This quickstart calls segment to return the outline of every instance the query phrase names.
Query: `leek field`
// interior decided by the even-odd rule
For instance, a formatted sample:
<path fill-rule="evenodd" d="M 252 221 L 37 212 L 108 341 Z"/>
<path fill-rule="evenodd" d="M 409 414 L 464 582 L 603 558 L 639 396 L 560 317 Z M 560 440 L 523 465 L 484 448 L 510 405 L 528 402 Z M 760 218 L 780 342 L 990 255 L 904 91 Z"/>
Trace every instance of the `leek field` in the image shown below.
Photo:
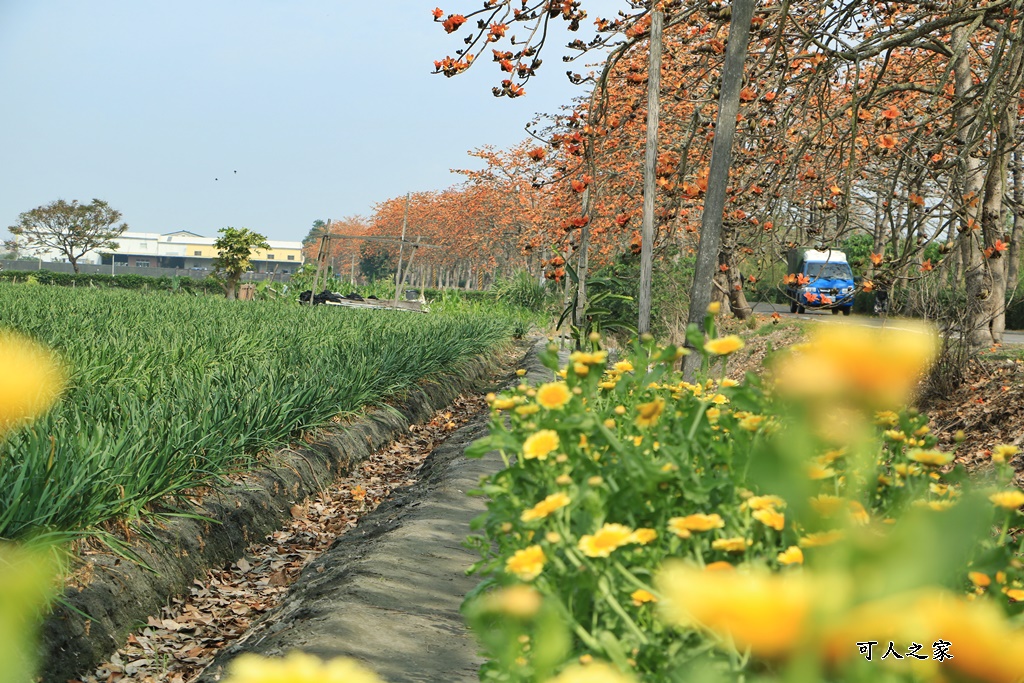
<path fill-rule="evenodd" d="M 23 539 L 41 534 L 71 537 L 92 533 L 106 521 L 136 517 L 154 501 L 215 480 L 219 475 L 251 465 L 259 452 L 286 443 L 299 432 L 376 403 L 434 373 L 457 368 L 461 359 L 490 350 L 510 337 L 517 323 L 514 316 L 494 309 L 457 310 L 426 315 L 322 307 L 300 308 L 293 302 L 230 302 L 217 298 L 111 290 L 86 290 L 0 284 L 0 329 L 20 331 L 58 351 L 66 365 L 69 383 L 58 405 L 34 423 L 10 433 L 0 444 L 0 539 Z"/>

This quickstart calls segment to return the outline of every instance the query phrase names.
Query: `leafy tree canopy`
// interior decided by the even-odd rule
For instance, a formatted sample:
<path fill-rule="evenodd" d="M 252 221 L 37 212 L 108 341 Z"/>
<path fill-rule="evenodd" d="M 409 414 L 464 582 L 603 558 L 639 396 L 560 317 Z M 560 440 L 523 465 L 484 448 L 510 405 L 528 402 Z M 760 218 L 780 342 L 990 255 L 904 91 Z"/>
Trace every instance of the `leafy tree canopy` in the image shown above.
<path fill-rule="evenodd" d="M 78 260 L 90 251 L 99 249 L 112 250 L 118 247 L 115 239 L 129 229 L 126 223 L 118 223 L 123 215 L 104 201 L 94 198 L 90 204 L 81 204 L 76 200 L 70 202 L 60 199 L 46 205 L 21 213 L 16 224 L 8 227 L 8 231 L 16 237 L 7 247 L 13 251 L 24 248 L 39 247 L 56 251 L 64 255 L 72 265 L 76 273 L 79 272 Z"/>
<path fill-rule="evenodd" d="M 226 227 L 219 230 L 220 237 L 213 244 L 218 251 L 218 256 L 213 260 L 216 273 L 223 273 L 227 298 L 234 299 L 241 276 L 251 265 L 252 249 L 270 249 L 265 236 L 245 228 Z"/>

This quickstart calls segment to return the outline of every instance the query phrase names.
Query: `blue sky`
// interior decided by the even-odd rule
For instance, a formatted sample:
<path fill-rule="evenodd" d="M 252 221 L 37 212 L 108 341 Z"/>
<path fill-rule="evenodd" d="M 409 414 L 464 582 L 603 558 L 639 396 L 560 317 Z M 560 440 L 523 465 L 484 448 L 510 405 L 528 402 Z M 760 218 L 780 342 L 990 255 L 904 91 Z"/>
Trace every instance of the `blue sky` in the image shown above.
<path fill-rule="evenodd" d="M 121 211 L 132 230 L 158 232 L 185 229 L 211 236 L 226 225 L 250 227 L 274 239 L 302 239 L 315 219 L 371 213 L 374 203 L 406 192 L 444 188 L 459 180 L 448 169 L 473 166 L 465 152 L 487 144 L 505 147 L 525 138 L 523 127 L 537 111 L 552 112 L 582 91 L 565 80 L 560 34 L 523 99 L 494 98 L 489 91 L 500 76 L 487 62 L 452 80 L 431 73 L 433 61 L 457 50 L 461 42 L 432 23 L 430 13 L 438 1 L 402 0 L 392 3 L 315 0 L 179 0 L 161 3 L 124 0 L 0 0 L 0 211 L 0 238 L 21 212 L 56 199 L 103 199 Z M 450 12 L 476 8 L 477 0 L 450 0 L 441 7 Z M 614 0 L 594 0 L 594 10 L 607 15 L 626 3 Z"/>

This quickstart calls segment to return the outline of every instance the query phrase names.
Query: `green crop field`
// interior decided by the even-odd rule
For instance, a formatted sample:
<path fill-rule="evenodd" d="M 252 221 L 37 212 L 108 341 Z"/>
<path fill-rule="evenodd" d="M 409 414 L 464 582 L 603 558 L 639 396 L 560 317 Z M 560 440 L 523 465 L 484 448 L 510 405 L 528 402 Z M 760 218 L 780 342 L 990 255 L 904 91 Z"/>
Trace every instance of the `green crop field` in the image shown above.
<path fill-rule="evenodd" d="M 88 290 L 0 284 L 0 328 L 19 330 L 58 351 L 68 366 L 69 385 L 57 406 L 30 426 L 12 432 L 0 445 L 0 538 L 19 539 L 42 533 L 73 535 L 91 532 L 108 519 L 135 517 L 155 500 L 210 481 L 222 473 L 247 466 L 259 451 L 284 442 L 301 430 L 322 425 L 336 415 L 350 413 L 404 389 L 428 375 L 457 367 L 461 359 L 486 351 L 509 337 L 516 323 L 513 316 L 481 309 L 425 315 L 319 307 L 312 310 L 287 302 L 232 303 L 216 298 L 110 290 Z"/>

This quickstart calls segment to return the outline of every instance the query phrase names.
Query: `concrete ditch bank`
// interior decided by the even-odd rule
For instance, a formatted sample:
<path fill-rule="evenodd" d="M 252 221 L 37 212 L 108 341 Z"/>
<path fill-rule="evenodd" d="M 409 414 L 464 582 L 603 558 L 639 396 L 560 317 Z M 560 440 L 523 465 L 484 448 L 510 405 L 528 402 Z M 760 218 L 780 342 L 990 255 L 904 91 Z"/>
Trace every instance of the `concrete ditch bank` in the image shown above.
<path fill-rule="evenodd" d="M 464 458 L 465 447 L 486 433 L 487 414 L 479 415 L 433 451 L 424 464 L 419 482 L 360 520 L 358 526 L 336 540 L 326 553 L 306 567 L 282 603 L 254 625 L 244 638 L 221 652 L 198 680 L 204 683 L 219 681 L 231 659 L 246 651 L 276 657 L 296 649 L 327 659 L 339 656 L 355 657 L 390 683 L 476 681 L 480 662 L 477 644 L 464 626 L 459 607 L 465 595 L 480 581 L 464 572 L 480 555 L 462 546 L 472 519 L 486 510 L 484 500 L 468 497 L 465 491 L 477 487 L 480 477 L 503 466 L 496 452 L 478 461 Z M 550 381 L 552 376 L 532 351 L 523 363 L 530 381 Z"/>
<path fill-rule="evenodd" d="M 58 606 L 43 623 L 40 661 L 44 662 L 43 683 L 63 683 L 74 680 L 108 658 L 130 631 L 160 611 L 172 596 L 186 594 L 194 580 L 203 578 L 207 569 L 230 563 L 243 556 L 249 543 L 277 530 L 289 516 L 292 505 L 319 491 L 322 485 L 341 476 L 414 424 L 425 420 L 463 393 L 478 393 L 494 389 L 515 367 L 503 367 L 498 353 L 465 361 L 455 370 L 426 380 L 382 409 L 377 409 L 318 434 L 314 443 L 295 450 L 283 448 L 271 457 L 272 466 L 245 474 L 228 487 L 207 495 L 195 512 L 215 522 L 179 517 L 146 531 L 149 540 L 138 542 L 131 548 L 153 572 L 108 553 L 86 554 L 83 587 L 65 590 L 66 606 Z M 521 358 L 527 347 L 516 347 L 515 358 Z"/>

